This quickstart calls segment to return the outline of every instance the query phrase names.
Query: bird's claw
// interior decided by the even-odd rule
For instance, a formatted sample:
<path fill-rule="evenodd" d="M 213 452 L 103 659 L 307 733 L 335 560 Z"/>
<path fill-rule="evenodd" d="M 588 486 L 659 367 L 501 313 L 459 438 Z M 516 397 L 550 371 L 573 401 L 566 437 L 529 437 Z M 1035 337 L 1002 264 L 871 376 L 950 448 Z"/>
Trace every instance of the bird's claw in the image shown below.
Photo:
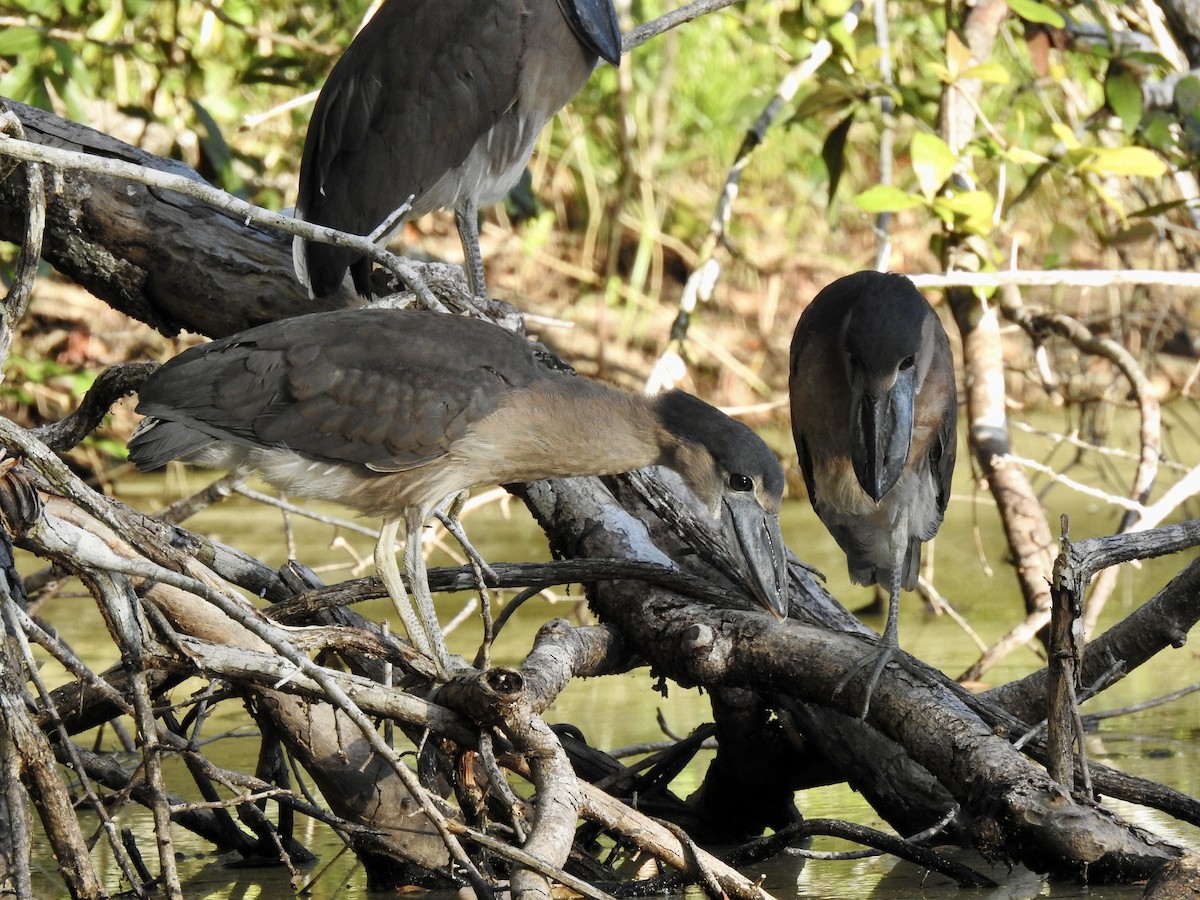
<path fill-rule="evenodd" d="M 898 648 L 896 644 L 881 640 L 875 646 L 874 652 L 868 652 L 853 663 L 836 685 L 832 694 L 833 699 L 838 697 L 846 686 L 864 669 L 871 665 L 871 671 L 867 681 L 862 705 L 859 715 L 859 719 L 865 719 L 869 711 L 874 690 L 885 668 L 893 659 Z"/>

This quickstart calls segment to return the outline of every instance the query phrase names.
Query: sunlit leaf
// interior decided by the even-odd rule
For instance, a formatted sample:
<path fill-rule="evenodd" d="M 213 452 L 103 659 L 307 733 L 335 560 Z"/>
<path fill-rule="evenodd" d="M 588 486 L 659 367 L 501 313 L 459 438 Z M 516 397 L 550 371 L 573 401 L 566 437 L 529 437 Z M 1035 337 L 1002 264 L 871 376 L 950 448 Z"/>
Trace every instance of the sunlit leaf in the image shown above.
<path fill-rule="evenodd" d="M 848 11 L 852 4 L 853 0 L 821 0 L 817 5 L 823 13 L 832 19 L 841 18 Z"/>
<path fill-rule="evenodd" d="M 840 18 L 830 26 L 827 32 L 827 36 L 831 41 L 857 69 L 857 43 Z"/>
<path fill-rule="evenodd" d="M 39 29 L 26 27 L 13 27 L 0 30 L 0 56 L 17 55 L 39 50 L 43 43 L 43 38 Z"/>
<path fill-rule="evenodd" d="M 949 68 L 938 63 L 932 61 L 926 64 L 925 68 L 934 75 L 942 82 L 946 84 L 953 83 L 954 77 Z"/>
<path fill-rule="evenodd" d="M 938 199 L 935 205 L 942 207 L 965 219 L 986 223 L 989 229 L 991 224 L 995 209 L 994 199 L 990 194 L 984 191 L 961 191 L 945 197 Z"/>
<path fill-rule="evenodd" d="M 1091 151 L 1087 160 L 1081 165 L 1081 169 L 1102 175 L 1119 176 L 1139 176 L 1153 178 L 1163 177 L 1168 170 L 1166 163 L 1152 151 L 1141 147 L 1122 147 L 1120 148 L 1095 148 Z"/>
<path fill-rule="evenodd" d="M 869 213 L 875 214 L 887 212 L 898 212 L 923 205 L 924 201 L 917 195 L 902 190 L 893 186 L 875 185 L 855 197 L 854 201 L 860 208 Z"/>
<path fill-rule="evenodd" d="M 227 0 L 220 6 L 223 16 L 244 26 L 251 26 L 255 24 L 258 13 L 257 7 L 246 0 Z"/>
<path fill-rule="evenodd" d="M 994 62 L 988 62 L 982 64 L 971 66 L 962 71 L 960 77 L 967 78 L 974 78 L 991 84 L 1005 85 L 1011 83 L 1011 75 L 1008 69 L 1000 63 Z"/>
<path fill-rule="evenodd" d="M 1007 0 L 1008 7 L 1019 17 L 1030 22 L 1048 25 L 1054 28 L 1065 28 L 1066 21 L 1062 14 L 1050 6 L 1037 0 Z"/>
<path fill-rule="evenodd" d="M 1063 123 L 1059 122 L 1052 122 L 1050 127 L 1055 136 L 1063 143 L 1067 150 L 1079 149 L 1081 145 L 1078 139 L 1074 134 L 1070 127 Z"/>
<path fill-rule="evenodd" d="M 961 76 L 962 72 L 972 65 L 973 59 L 970 51 L 954 31 L 950 29 L 946 36 L 946 55 L 948 76 L 947 83 L 951 83 Z"/>
<path fill-rule="evenodd" d="M 110 42 L 118 37 L 125 23 L 125 11 L 122 2 L 115 2 L 108 6 L 107 11 L 86 30 L 87 37 L 91 40 L 99 42 Z"/>
<path fill-rule="evenodd" d="M 1040 165 L 1046 162 L 1046 158 L 1038 154 L 1019 147 L 1008 147 L 1004 154 L 1006 160 L 1016 165 Z"/>
<path fill-rule="evenodd" d="M 989 235 L 994 227 L 992 220 L 996 207 L 989 194 L 982 191 L 963 191 L 948 197 L 938 197 L 932 204 L 932 209 L 948 224 L 953 223 L 955 231 L 961 234 Z"/>
<path fill-rule="evenodd" d="M 958 161 L 957 157 L 945 142 L 938 136 L 925 132 L 916 132 L 913 137 L 910 149 L 913 167 L 922 194 L 926 200 L 932 200 L 950 176 Z"/>

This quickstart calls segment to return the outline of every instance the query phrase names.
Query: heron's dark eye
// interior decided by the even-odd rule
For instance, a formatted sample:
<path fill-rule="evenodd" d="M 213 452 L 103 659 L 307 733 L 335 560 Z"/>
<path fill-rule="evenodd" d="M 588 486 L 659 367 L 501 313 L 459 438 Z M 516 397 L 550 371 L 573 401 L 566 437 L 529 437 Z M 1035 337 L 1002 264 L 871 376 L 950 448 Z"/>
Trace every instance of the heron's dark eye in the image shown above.
<path fill-rule="evenodd" d="M 912 368 L 915 363 L 915 359 L 912 355 L 902 360 L 898 368 L 902 371 Z"/>
<path fill-rule="evenodd" d="M 749 491 L 753 490 L 754 484 L 753 479 L 748 476 L 741 474 L 730 474 L 728 481 L 729 487 L 733 490 L 741 492 Z"/>

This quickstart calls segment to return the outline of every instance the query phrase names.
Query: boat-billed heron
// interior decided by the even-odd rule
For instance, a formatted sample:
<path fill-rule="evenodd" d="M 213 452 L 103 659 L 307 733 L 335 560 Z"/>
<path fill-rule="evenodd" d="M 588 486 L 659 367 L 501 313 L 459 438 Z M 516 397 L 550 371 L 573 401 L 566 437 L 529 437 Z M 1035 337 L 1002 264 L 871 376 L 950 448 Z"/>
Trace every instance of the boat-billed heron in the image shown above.
<path fill-rule="evenodd" d="M 780 619 L 787 614 L 785 555 L 777 517 L 785 478 L 778 460 L 754 431 L 693 396 L 677 390 L 650 398 L 551 371 L 537 361 L 527 340 L 485 321 L 420 311 L 365 308 L 312 314 L 274 322 L 188 350 L 168 362 L 142 385 L 137 410 L 147 416 L 129 442 L 130 458 L 140 469 L 154 469 L 175 458 L 221 468 L 245 466 L 290 493 L 335 501 L 383 521 L 375 561 L 415 647 L 430 654 L 443 677 L 449 661 L 428 588 L 420 545 L 422 524 L 441 501 L 471 487 L 569 476 L 614 474 L 659 464 L 677 471 L 726 540 L 754 599 Z M 406 526 L 405 565 L 420 615 L 419 622 L 407 598 L 392 548 L 400 521 Z"/>
<path fill-rule="evenodd" d="M 306 221 L 385 241 L 408 217 L 454 207 L 472 290 L 477 297 L 486 295 L 478 239 L 478 207 L 499 201 L 518 183 L 542 126 L 581 89 L 600 58 L 618 65 L 622 39 L 612 0 L 385 0 L 335 64 L 316 102 L 303 149 L 296 215 Z M 296 274 L 315 296 L 328 296 L 339 288 L 349 267 L 358 293 L 369 298 L 370 260 L 357 252 L 296 238 L 293 249 Z"/>
<path fill-rule="evenodd" d="M 943 521 L 956 457 L 956 392 L 953 359 L 948 338 L 934 310 L 909 279 L 901 275 L 864 271 L 837 280 L 822 290 L 801 315 L 791 344 L 790 395 L 793 432 L 808 493 L 814 510 L 846 554 L 851 581 L 864 585 L 878 584 L 890 593 L 888 618 L 867 686 L 861 714 L 866 715 L 875 684 L 897 646 L 898 591 L 917 586 L 922 542 L 932 539 Z M 843 684 L 871 659 L 850 671 Z"/>

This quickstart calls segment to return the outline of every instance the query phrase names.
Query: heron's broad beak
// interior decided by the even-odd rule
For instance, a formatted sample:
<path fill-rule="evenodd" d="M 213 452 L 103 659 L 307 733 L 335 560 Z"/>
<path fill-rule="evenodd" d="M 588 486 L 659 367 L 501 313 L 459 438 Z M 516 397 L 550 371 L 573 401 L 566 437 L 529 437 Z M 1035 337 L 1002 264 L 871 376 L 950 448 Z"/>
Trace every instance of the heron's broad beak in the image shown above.
<path fill-rule="evenodd" d="M 914 416 L 915 382 L 913 369 L 900 371 L 890 387 L 873 390 L 870 385 L 854 384 L 851 419 L 852 457 L 855 474 L 864 491 L 877 502 L 895 485 L 903 471 L 910 451 Z"/>
<path fill-rule="evenodd" d="M 725 533 L 734 535 L 735 543 L 731 548 L 758 602 L 778 619 L 786 619 L 788 607 L 786 556 L 778 516 L 765 510 L 751 493 L 724 498 L 722 514 Z"/>
<path fill-rule="evenodd" d="M 612 3 L 608 0 L 559 0 L 560 8 L 579 41 L 613 66 L 618 66 L 622 49 L 622 39 Z"/>

